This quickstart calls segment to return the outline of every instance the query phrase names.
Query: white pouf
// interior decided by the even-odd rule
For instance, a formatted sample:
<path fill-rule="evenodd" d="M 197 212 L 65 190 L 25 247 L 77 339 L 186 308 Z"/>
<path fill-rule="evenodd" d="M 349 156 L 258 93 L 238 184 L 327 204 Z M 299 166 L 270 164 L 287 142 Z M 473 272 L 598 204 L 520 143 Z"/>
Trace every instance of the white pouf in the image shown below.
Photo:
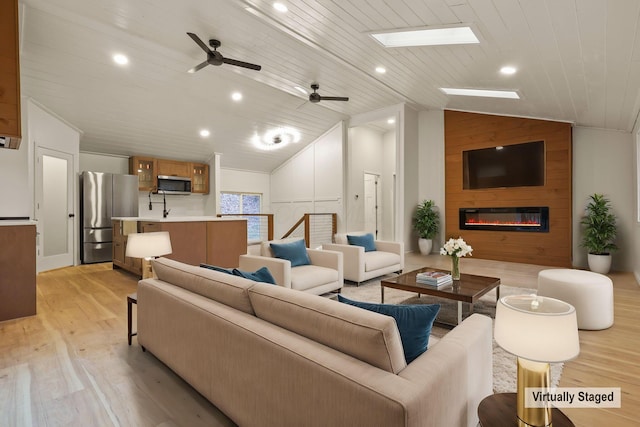
<path fill-rule="evenodd" d="M 602 274 L 587 271 L 572 269 L 550 269 L 540 271 L 538 275 L 538 295 L 559 299 L 573 305 L 576 309 L 578 328 L 588 330 L 599 330 L 611 327 L 614 322 L 613 285 L 611 279 Z"/>

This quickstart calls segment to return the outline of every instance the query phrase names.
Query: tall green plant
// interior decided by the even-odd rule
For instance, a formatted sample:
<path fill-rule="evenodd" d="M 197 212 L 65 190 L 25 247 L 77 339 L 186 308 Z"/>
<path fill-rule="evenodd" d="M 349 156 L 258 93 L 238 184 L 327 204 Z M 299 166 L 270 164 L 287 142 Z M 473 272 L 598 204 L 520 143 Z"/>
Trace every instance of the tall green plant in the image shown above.
<path fill-rule="evenodd" d="M 586 208 L 586 216 L 580 221 L 584 228 L 584 233 L 581 246 L 586 247 L 589 253 L 599 255 L 608 255 L 612 250 L 616 250 L 617 246 L 613 243 L 617 233 L 616 222 L 616 218 L 611 211 L 610 201 L 604 197 L 604 195 L 596 193 L 590 196 L 590 200 Z"/>
<path fill-rule="evenodd" d="M 414 215 L 414 228 L 418 233 L 420 238 L 429 239 L 433 239 L 439 231 L 439 214 L 435 207 L 435 202 L 432 200 L 425 200 L 419 204 Z"/>

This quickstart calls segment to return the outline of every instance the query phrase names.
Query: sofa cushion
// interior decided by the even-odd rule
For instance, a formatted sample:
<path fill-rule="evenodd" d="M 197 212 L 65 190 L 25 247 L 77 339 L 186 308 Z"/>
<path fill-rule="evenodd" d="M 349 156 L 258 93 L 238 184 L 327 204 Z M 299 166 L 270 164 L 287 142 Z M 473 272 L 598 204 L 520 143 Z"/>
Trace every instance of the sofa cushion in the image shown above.
<path fill-rule="evenodd" d="M 275 256 L 271 247 L 271 243 L 280 244 L 286 243 L 290 243 L 301 240 L 301 238 L 298 237 L 294 238 L 288 238 L 276 240 L 267 241 L 263 241 L 260 246 L 260 253 L 259 255 L 267 257 L 275 257 Z"/>
<path fill-rule="evenodd" d="M 362 235 L 347 235 L 347 238 L 349 245 L 353 245 L 360 246 L 364 247 L 365 252 L 377 251 L 376 250 L 375 242 L 373 234 L 369 233 Z"/>
<path fill-rule="evenodd" d="M 365 252 L 364 257 L 365 268 L 365 272 L 373 271 L 391 266 L 391 265 L 400 264 L 401 260 L 399 255 L 390 252 L 378 251 L 372 252 Z"/>
<path fill-rule="evenodd" d="M 248 294 L 248 289 L 255 285 L 254 281 L 221 272 L 186 264 L 166 258 L 159 258 L 152 261 L 153 268 L 159 280 L 170 283 L 249 314 L 254 314 Z"/>
<path fill-rule="evenodd" d="M 281 287 L 257 284 L 248 292 L 257 317 L 382 369 L 394 373 L 401 371 L 406 365 L 399 333 L 394 320 L 390 317 L 363 310 L 322 297 Z"/>
<path fill-rule="evenodd" d="M 303 265 L 309 265 L 311 262 L 307 253 L 304 240 L 298 240 L 288 243 L 271 243 L 270 246 L 273 253 L 276 258 L 288 260 L 291 262 L 291 267 L 295 267 Z"/>
<path fill-rule="evenodd" d="M 347 233 L 336 233 L 334 236 L 334 241 L 337 245 L 338 244 L 348 245 L 349 243 L 347 236 Z M 361 231 L 357 231 L 355 232 L 349 232 L 348 234 L 352 236 L 362 236 L 366 234 L 367 234 L 367 232 Z"/>
<path fill-rule="evenodd" d="M 335 282 L 339 280 L 339 273 L 337 270 L 319 266 L 311 265 L 304 265 L 291 270 L 291 288 L 302 291 L 315 287 Z"/>
<path fill-rule="evenodd" d="M 398 327 L 403 346 L 406 363 L 409 364 L 416 358 L 427 350 L 430 335 L 433 323 L 440 309 L 440 304 L 434 304 L 398 305 L 388 304 L 378 304 L 355 301 L 346 298 L 339 294 L 337 299 L 341 302 L 371 311 L 393 317 Z"/>

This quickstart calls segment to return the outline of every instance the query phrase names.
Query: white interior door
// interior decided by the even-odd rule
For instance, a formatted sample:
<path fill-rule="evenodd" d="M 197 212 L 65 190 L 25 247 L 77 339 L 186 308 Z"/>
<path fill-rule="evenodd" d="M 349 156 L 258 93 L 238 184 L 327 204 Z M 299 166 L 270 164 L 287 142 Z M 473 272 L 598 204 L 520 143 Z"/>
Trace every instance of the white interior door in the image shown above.
<path fill-rule="evenodd" d="M 37 272 L 73 265 L 73 259 L 74 247 L 73 243 L 74 207 L 74 167 L 72 154 L 39 147 L 36 151 L 35 210 L 35 217 L 37 221 L 38 236 L 37 243 Z"/>

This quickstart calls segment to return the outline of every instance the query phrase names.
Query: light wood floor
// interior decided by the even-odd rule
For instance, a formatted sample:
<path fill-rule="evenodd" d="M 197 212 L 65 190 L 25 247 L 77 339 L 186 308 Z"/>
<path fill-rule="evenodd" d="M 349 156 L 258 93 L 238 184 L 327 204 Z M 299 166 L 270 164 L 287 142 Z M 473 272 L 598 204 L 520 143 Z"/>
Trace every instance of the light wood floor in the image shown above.
<path fill-rule="evenodd" d="M 38 303 L 36 316 L 0 323 L 0 426 L 225 426 L 234 425 L 224 415 L 149 353 L 143 353 L 134 337 L 132 346 L 127 345 L 126 296 L 135 291 L 137 280 L 126 272 L 111 269 L 111 263 L 66 268 L 39 274 L 37 281 Z M 581 353 L 577 359 L 566 363 L 559 386 L 568 387 L 622 387 L 622 409 L 565 409 L 576 426 L 635 426 L 640 424 L 640 357 L 640 290 L 631 273 L 613 273 L 615 305 L 615 325 L 606 331 L 580 331 Z M 500 277 L 505 285 L 535 288 L 537 272 L 545 267 L 465 258 L 461 264 L 462 272 Z M 427 265 L 448 269 L 446 257 L 408 255 L 407 268 Z"/>

